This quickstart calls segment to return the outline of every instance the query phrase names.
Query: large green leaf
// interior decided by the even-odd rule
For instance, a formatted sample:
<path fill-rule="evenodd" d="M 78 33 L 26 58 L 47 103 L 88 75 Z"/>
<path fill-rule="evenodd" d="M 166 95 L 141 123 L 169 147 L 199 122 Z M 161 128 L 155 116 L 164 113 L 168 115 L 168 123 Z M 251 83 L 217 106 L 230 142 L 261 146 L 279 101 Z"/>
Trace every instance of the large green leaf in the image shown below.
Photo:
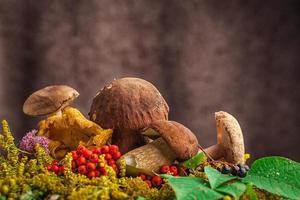
<path fill-rule="evenodd" d="M 238 182 L 233 182 L 235 183 L 228 184 L 224 184 L 220 186 L 217 189 L 216 187 L 216 191 L 222 192 L 223 193 L 228 194 L 232 196 L 236 199 L 240 199 L 238 198 L 244 193 L 246 189 L 246 185 L 244 183 Z"/>
<path fill-rule="evenodd" d="M 206 157 L 204 153 L 202 152 L 200 153 L 199 153 L 191 158 L 185 161 L 183 164 L 186 168 L 195 168 L 200 164 L 206 160 Z"/>
<path fill-rule="evenodd" d="M 167 180 L 170 185 L 173 189 L 175 193 L 176 197 L 177 200 L 186 200 L 203 199 L 207 199 L 212 200 L 219 199 L 223 197 L 223 195 L 215 191 L 208 187 L 208 185 L 201 178 L 191 177 L 176 177 L 163 175 L 162 177 L 167 178 Z"/>
<path fill-rule="evenodd" d="M 235 176 L 231 176 L 220 173 L 220 172 L 213 168 L 208 166 L 207 165 L 204 169 L 205 172 L 208 177 L 209 182 L 212 189 L 214 189 L 221 185 L 222 184 L 230 180 L 236 179 L 236 177 Z"/>
<path fill-rule="evenodd" d="M 251 183 L 259 188 L 267 191 L 287 198 L 294 199 L 300 199 L 300 164 L 294 161 L 281 157 L 277 157 L 267 157 L 256 160 L 253 164 L 247 176 L 243 180 L 244 182 Z"/>

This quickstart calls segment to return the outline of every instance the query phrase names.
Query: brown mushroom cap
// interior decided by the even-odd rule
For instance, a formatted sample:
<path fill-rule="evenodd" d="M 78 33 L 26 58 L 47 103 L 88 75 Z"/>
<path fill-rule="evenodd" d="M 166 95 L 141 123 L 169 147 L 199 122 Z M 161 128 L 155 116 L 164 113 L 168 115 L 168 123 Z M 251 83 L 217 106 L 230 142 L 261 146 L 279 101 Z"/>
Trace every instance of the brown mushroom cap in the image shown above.
<path fill-rule="evenodd" d="M 223 111 L 220 111 L 215 113 L 215 117 L 217 125 L 217 136 L 218 144 L 222 146 L 222 150 L 225 151 L 223 154 L 228 162 L 234 163 L 238 163 L 243 164 L 244 162 L 244 155 L 245 153 L 243 136 L 242 131 L 238 122 L 233 116 L 228 113 Z"/>
<path fill-rule="evenodd" d="M 198 141 L 196 137 L 191 131 L 190 129 L 179 123 L 174 121 L 157 121 L 153 123 L 148 127 L 158 132 L 161 136 L 175 153 L 176 154 L 178 159 L 183 160 L 185 160 L 197 154 L 198 150 Z"/>
<path fill-rule="evenodd" d="M 45 115 L 53 113 L 69 105 L 73 100 L 79 96 L 79 93 L 74 89 L 68 86 L 64 85 L 55 85 L 51 86 L 48 86 L 37 91 L 30 95 L 26 100 L 23 106 L 23 112 L 28 115 L 33 116 Z"/>
<path fill-rule="evenodd" d="M 145 80 L 137 78 L 124 78 L 115 80 L 110 84 L 102 89 L 93 100 L 89 115 L 91 120 L 99 124 L 101 127 L 121 130 L 125 129 L 132 130 L 138 130 L 145 127 L 154 121 L 159 120 L 167 120 L 168 116 L 169 108 L 166 102 L 158 90 L 152 84 Z"/>

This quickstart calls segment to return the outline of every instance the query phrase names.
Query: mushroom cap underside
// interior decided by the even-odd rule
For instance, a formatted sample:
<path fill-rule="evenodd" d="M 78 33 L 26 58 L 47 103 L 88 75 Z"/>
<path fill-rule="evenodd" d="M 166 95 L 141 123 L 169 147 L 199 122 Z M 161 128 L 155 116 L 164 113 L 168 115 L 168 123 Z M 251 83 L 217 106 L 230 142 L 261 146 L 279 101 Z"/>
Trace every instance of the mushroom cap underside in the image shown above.
<path fill-rule="evenodd" d="M 196 137 L 192 131 L 183 125 L 177 122 L 173 121 L 157 121 L 152 123 L 149 127 L 159 133 L 159 134 L 166 142 L 175 153 L 176 154 L 178 159 L 183 160 L 189 159 L 191 157 L 197 154 L 199 145 Z"/>
<path fill-rule="evenodd" d="M 51 85 L 53 86 L 48 86 L 37 91 L 30 95 L 26 100 L 23 106 L 23 112 L 28 115 L 33 116 L 37 116 L 50 114 L 55 112 L 69 105 L 75 99 L 79 96 L 79 93 L 74 89 L 68 86 L 64 85 Z"/>
<path fill-rule="evenodd" d="M 93 100 L 89 115 L 91 120 L 97 123 L 104 128 L 118 129 L 122 130 L 125 129 L 138 130 L 144 128 L 154 121 L 161 120 L 167 120 L 168 116 L 169 108 L 166 102 L 156 87 L 147 81 L 142 79 L 128 77 L 116 80 L 115 80 L 98 92 L 96 96 Z"/>
<path fill-rule="evenodd" d="M 223 149 L 225 152 L 225 159 L 230 162 L 243 164 L 244 162 L 244 156 L 245 152 L 244 145 L 244 141 L 242 131 L 238 122 L 233 116 L 228 113 L 223 111 L 220 111 L 215 113 L 216 124 L 217 128 L 217 132 L 218 144 L 222 145 Z"/>

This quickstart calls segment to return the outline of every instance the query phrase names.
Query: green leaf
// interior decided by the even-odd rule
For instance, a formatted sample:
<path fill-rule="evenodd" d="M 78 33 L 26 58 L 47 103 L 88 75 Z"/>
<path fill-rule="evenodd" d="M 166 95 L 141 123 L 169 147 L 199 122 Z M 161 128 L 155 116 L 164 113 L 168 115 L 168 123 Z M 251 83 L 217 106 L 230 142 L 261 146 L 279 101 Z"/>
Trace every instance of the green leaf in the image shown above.
<path fill-rule="evenodd" d="M 247 187 L 245 193 L 249 198 L 249 200 L 258 200 L 258 198 L 255 192 L 254 192 L 252 184 L 247 184 Z"/>
<path fill-rule="evenodd" d="M 246 189 L 246 185 L 244 183 L 238 182 L 233 182 L 235 183 L 228 184 L 224 184 L 220 186 L 217 189 L 216 187 L 216 191 L 222 192 L 223 193 L 228 194 L 232 196 L 236 199 L 240 199 L 238 198 L 244 193 Z"/>
<path fill-rule="evenodd" d="M 205 172 L 208 177 L 209 182 L 212 189 L 214 189 L 221 185 L 222 184 L 230 180 L 236 179 L 236 177 L 227 175 L 221 173 L 215 169 L 211 167 L 206 166 L 204 169 Z"/>
<path fill-rule="evenodd" d="M 206 157 L 204 153 L 202 152 L 200 153 L 199 153 L 191 158 L 187 160 L 183 163 L 184 167 L 189 168 L 196 168 L 199 164 L 203 163 L 206 159 Z"/>
<path fill-rule="evenodd" d="M 168 179 L 174 178 L 174 176 L 167 174 L 159 174 L 159 176 L 163 178 Z"/>
<path fill-rule="evenodd" d="M 300 164 L 294 161 L 282 157 L 278 157 L 274 156 L 275 157 L 267 157 L 256 160 L 253 164 L 247 176 L 243 180 L 244 182 L 251 183 L 257 187 L 264 190 L 277 195 L 292 199 L 300 199 Z"/>
<path fill-rule="evenodd" d="M 6 200 L 6 197 L 1 195 L 0 196 L 0 200 Z"/>
<path fill-rule="evenodd" d="M 169 184 L 173 189 L 175 193 L 176 197 L 177 200 L 185 200 L 204 199 L 208 199 L 210 200 L 219 199 L 223 197 L 223 195 L 213 190 L 207 186 L 203 179 L 194 177 L 174 177 L 165 176 L 163 177 L 168 177 L 167 179 Z"/>

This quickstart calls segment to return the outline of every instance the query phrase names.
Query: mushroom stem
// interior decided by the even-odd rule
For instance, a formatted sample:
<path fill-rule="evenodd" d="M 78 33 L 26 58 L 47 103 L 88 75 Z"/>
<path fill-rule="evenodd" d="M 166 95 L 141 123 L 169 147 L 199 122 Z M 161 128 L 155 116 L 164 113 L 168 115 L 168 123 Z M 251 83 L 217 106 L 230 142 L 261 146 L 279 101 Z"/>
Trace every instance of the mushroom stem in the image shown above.
<path fill-rule="evenodd" d="M 128 152 L 129 151 L 141 146 L 145 144 L 145 142 L 144 138 L 140 133 L 139 131 L 129 130 L 130 129 L 124 130 L 115 129 L 112 136 L 112 143 L 118 145 L 121 153 L 123 154 Z"/>
<path fill-rule="evenodd" d="M 62 109 L 61 109 L 57 110 L 57 111 L 47 115 L 47 117 L 56 116 L 62 116 Z"/>
<path fill-rule="evenodd" d="M 231 150 L 233 149 L 231 149 L 225 145 L 225 146 L 221 144 L 216 144 L 202 150 L 205 154 L 207 154 L 215 160 L 217 160 L 223 158 L 228 162 L 230 162 L 236 164 L 244 164 L 244 158 L 243 160 L 244 151 L 236 153 Z"/>
<path fill-rule="evenodd" d="M 198 147 L 206 156 L 206 157 L 213 161 L 215 160 L 207 153 L 205 149 L 203 149 L 203 147 L 199 144 L 198 143 Z"/>
<path fill-rule="evenodd" d="M 153 172 L 157 172 L 162 165 L 169 165 L 176 159 L 176 155 L 174 152 L 164 140 L 163 138 L 159 138 L 148 144 L 135 149 L 127 153 L 121 157 L 121 159 L 125 159 L 126 165 L 126 170 L 128 175 L 130 175 L 134 176 L 141 172 L 149 175 L 153 175 Z"/>
<path fill-rule="evenodd" d="M 217 160 L 223 157 L 225 157 L 225 152 L 223 146 L 219 145 L 220 144 L 217 144 L 213 145 L 207 148 L 205 148 L 203 152 L 206 154 L 207 154 L 213 158 L 215 160 Z"/>

